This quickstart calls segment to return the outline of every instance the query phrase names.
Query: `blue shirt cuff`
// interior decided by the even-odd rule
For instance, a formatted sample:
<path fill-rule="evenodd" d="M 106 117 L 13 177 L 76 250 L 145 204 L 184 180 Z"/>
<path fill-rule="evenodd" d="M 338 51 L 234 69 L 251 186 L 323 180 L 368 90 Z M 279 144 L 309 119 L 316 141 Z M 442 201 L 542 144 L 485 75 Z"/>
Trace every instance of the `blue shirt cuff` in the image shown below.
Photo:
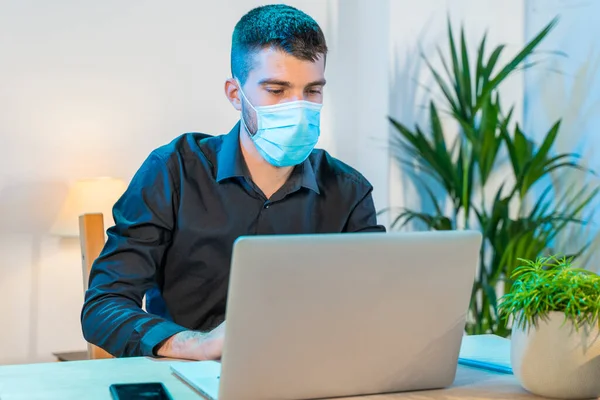
<path fill-rule="evenodd" d="M 174 323 L 170 321 L 163 321 L 151 328 L 141 339 L 141 350 L 143 356 L 148 356 L 155 357 L 155 347 L 170 337 L 180 332 L 187 330 L 186 328 Z"/>

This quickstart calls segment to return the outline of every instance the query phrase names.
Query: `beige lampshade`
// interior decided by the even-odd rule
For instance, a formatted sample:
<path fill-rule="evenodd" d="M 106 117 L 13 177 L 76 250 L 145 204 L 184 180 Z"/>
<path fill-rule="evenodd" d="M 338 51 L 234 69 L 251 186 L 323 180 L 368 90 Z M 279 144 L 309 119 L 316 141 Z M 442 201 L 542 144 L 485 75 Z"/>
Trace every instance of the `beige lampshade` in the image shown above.
<path fill-rule="evenodd" d="M 105 229 L 113 225 L 112 212 L 112 208 L 115 203 L 126 190 L 126 183 L 120 179 L 105 177 L 77 181 L 71 186 L 61 210 L 54 224 L 51 229 L 52 234 L 65 237 L 75 237 L 79 236 L 79 216 L 88 213 L 103 213 Z"/>

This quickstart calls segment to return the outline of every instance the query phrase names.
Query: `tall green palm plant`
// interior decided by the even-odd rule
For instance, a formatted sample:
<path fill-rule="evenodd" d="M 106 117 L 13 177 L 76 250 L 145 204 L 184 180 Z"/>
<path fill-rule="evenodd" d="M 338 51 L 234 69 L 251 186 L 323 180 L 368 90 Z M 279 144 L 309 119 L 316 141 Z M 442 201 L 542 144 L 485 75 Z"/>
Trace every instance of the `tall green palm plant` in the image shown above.
<path fill-rule="evenodd" d="M 486 57 L 486 35 L 477 48 L 475 63 L 471 62 L 463 28 L 457 45 L 450 22 L 448 26 L 449 60 L 438 49 L 442 67 L 438 72 L 426 58 L 425 60 L 437 86 L 443 95 L 442 105 L 433 101 L 429 105 L 429 130 L 417 126 L 411 129 L 393 118 L 389 118 L 394 128 L 393 144 L 397 149 L 397 160 L 417 182 L 433 205 L 432 212 L 405 208 L 394 220 L 391 227 L 399 228 L 413 221 L 421 221 L 428 229 L 441 230 L 472 228 L 481 229 L 484 236 L 479 272 L 473 286 L 467 329 L 469 334 L 493 333 L 507 337 L 511 330 L 498 315 L 497 294 L 508 292 L 511 286 L 510 276 L 518 265 L 518 258 L 533 259 L 541 255 L 561 251 L 552 247 L 555 236 L 571 224 L 585 223 L 579 217 L 599 191 L 597 187 L 583 186 L 576 195 L 554 197 L 550 175 L 568 168 L 584 169 L 575 153 L 554 154 L 552 149 L 559 131 L 560 121 L 556 122 L 537 145 L 512 119 L 512 108 L 505 113 L 500 106 L 499 85 L 517 70 L 531 66 L 525 61 L 556 24 L 554 19 L 505 65 L 498 65 L 505 45 L 499 45 Z M 451 144 L 440 120 L 441 112 L 446 112 L 458 123 L 459 132 Z M 432 183 L 443 189 L 446 198 L 436 197 Z M 448 199 L 449 207 L 442 205 Z"/>

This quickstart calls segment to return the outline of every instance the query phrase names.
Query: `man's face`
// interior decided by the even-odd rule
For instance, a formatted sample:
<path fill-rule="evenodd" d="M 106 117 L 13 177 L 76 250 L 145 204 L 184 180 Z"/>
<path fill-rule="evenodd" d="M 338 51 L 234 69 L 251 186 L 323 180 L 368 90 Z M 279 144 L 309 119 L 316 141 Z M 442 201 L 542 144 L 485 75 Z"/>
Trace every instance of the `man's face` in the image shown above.
<path fill-rule="evenodd" d="M 266 48 L 254 55 L 254 66 L 250 72 L 246 81 L 242 88 L 246 97 L 254 107 L 271 105 L 300 100 L 304 100 L 316 103 L 322 103 L 323 99 L 325 61 L 323 56 L 314 62 L 299 59 L 282 51 L 270 48 Z M 251 135 L 257 131 L 256 113 L 238 91 L 237 96 L 239 102 L 232 101 L 236 109 L 241 110 Z"/>

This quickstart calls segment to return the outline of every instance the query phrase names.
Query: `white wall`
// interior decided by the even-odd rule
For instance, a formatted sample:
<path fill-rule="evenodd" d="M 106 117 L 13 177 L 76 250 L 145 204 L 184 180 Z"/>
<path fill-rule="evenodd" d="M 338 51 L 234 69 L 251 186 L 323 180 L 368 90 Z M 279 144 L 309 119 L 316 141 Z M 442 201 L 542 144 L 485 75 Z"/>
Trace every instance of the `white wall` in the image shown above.
<path fill-rule="evenodd" d="M 598 173 L 600 169 L 600 159 L 596 156 L 600 143 L 600 1 L 528 0 L 526 4 L 526 36 L 531 37 L 556 16 L 560 16 L 558 24 L 541 46 L 538 67 L 528 70 L 525 75 L 526 83 L 524 116 L 526 129 L 539 140 L 545 135 L 553 123 L 561 119 L 561 129 L 556 142 L 555 150 L 562 153 L 575 152 L 583 156 L 583 162 Z M 576 227 L 567 231 L 558 239 L 557 246 L 565 251 L 576 251 L 586 242 L 593 240 L 593 247 L 584 265 L 594 270 L 600 270 L 600 234 L 600 217 L 597 212 L 595 216 L 586 227 Z M 598 178 L 586 177 L 577 171 L 558 176 L 559 192 L 569 191 L 575 194 L 586 182 L 594 185 L 600 184 Z M 587 212 L 600 205 L 598 201 Z"/>
<path fill-rule="evenodd" d="M 328 105 L 332 119 L 330 126 L 333 146 L 330 150 L 337 156 L 360 170 L 374 186 L 373 194 L 375 205 L 378 210 L 386 208 L 389 202 L 388 179 L 389 162 L 387 140 L 388 123 L 386 119 L 389 108 L 388 44 L 389 40 L 389 0 L 370 1 L 366 0 L 329 0 L 329 31 L 328 44 L 330 51 L 328 62 Z M 381 216 L 380 222 L 387 223 L 387 214 Z"/>

